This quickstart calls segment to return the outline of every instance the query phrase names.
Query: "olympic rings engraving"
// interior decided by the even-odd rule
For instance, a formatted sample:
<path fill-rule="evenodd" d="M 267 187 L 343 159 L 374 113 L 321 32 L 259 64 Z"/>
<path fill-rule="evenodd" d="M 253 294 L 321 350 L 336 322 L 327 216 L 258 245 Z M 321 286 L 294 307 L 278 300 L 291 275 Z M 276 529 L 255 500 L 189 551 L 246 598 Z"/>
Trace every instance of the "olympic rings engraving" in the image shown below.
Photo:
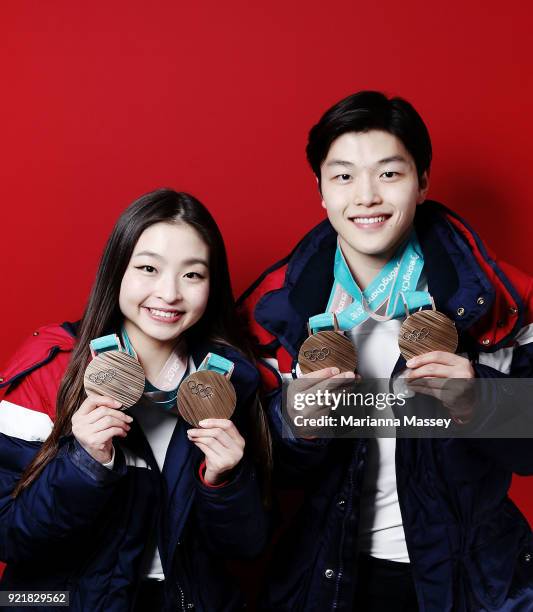
<path fill-rule="evenodd" d="M 424 339 L 430 335 L 430 330 L 424 327 L 420 329 L 414 329 L 410 332 L 403 332 L 403 338 L 408 341 L 413 342 L 417 342 Z"/>
<path fill-rule="evenodd" d="M 188 381 L 188 387 L 193 395 L 198 395 L 201 399 L 209 398 L 213 395 L 213 391 L 212 387 L 203 385 L 202 383 L 197 383 L 194 381 Z"/>
<path fill-rule="evenodd" d="M 89 380 L 97 385 L 101 385 L 105 383 L 110 382 L 116 375 L 116 371 L 113 369 L 107 369 L 109 370 L 104 370 L 89 374 Z"/>
<path fill-rule="evenodd" d="M 304 352 L 304 357 L 308 359 L 308 360 L 312 362 L 321 361 L 325 360 L 330 354 L 330 350 L 326 347 L 322 347 L 321 349 L 314 349 Z"/>

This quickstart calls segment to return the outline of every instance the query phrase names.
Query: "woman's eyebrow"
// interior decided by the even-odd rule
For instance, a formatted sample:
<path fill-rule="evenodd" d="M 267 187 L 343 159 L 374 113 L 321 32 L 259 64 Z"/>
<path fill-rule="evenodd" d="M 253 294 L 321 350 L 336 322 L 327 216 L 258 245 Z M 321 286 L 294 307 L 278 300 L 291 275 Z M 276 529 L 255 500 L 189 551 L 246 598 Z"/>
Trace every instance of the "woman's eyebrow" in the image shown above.
<path fill-rule="evenodd" d="M 143 251 L 136 253 L 132 256 L 134 257 L 147 256 L 154 257 L 158 259 L 163 260 L 164 258 L 160 255 L 157 253 L 150 251 Z"/>
<path fill-rule="evenodd" d="M 183 262 L 184 265 L 188 265 L 201 264 L 207 267 L 208 267 L 208 263 L 206 260 L 199 258 L 190 258 L 192 259 L 188 259 Z"/>

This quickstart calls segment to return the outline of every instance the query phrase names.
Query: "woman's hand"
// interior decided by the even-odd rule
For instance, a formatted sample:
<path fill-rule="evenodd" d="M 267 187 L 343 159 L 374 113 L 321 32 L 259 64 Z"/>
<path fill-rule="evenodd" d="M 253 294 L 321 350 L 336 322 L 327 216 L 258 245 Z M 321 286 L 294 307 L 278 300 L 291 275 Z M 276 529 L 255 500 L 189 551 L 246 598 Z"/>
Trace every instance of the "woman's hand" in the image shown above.
<path fill-rule="evenodd" d="M 117 401 L 106 396 L 89 395 L 72 417 L 72 433 L 81 445 L 93 458 L 101 463 L 108 463 L 112 457 L 112 440 L 115 436 L 125 438 L 130 428 L 129 423 L 134 419 L 117 409 L 122 405 Z"/>
<path fill-rule="evenodd" d="M 245 441 L 233 423 L 227 419 L 212 419 L 200 420 L 200 429 L 189 429 L 187 433 L 190 440 L 204 453 L 206 461 L 206 470 L 203 478 L 210 484 L 216 485 L 224 479 L 223 474 L 233 468 L 241 461 L 244 451 Z"/>

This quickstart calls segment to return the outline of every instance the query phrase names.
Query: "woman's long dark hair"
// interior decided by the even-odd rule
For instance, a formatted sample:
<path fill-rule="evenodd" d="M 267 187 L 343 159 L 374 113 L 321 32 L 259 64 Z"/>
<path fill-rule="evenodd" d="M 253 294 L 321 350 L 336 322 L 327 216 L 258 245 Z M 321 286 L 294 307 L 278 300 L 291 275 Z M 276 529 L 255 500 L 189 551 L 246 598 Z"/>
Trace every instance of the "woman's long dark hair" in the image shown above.
<path fill-rule="evenodd" d="M 23 474 L 13 493 L 14 498 L 35 480 L 58 451 L 60 437 L 71 434 L 71 418 L 86 397 L 84 386 L 84 372 L 90 357 L 89 343 L 92 339 L 119 331 L 123 317 L 119 309 L 119 293 L 123 277 L 138 239 L 147 228 L 157 223 L 184 223 L 195 229 L 209 248 L 210 291 L 205 313 L 195 325 L 185 332 L 185 337 L 194 342 L 195 338 L 234 346 L 250 358 L 251 354 L 244 335 L 240 333 L 235 310 L 225 246 L 216 222 L 203 204 L 190 195 L 167 189 L 160 189 L 142 196 L 130 205 L 119 218 L 106 244 L 91 293 L 78 330 L 77 339 L 70 361 L 59 388 L 56 405 L 56 419 L 51 433 Z M 261 408 L 255 403 L 254 413 L 251 417 L 252 450 L 265 473 L 265 480 L 269 480 L 271 460 L 268 428 Z"/>

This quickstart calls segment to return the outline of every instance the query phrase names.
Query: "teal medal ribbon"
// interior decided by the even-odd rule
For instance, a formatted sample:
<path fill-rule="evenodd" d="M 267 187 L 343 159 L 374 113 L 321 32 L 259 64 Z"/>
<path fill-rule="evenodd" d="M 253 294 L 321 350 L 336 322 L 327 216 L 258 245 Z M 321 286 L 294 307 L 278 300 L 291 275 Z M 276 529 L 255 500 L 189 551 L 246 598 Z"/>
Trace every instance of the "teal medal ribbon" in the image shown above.
<path fill-rule="evenodd" d="M 124 349 L 117 334 L 111 334 L 104 336 L 91 340 L 89 345 L 90 347 L 91 354 L 93 358 L 102 353 L 109 351 L 113 351 L 126 352 L 132 356 L 136 356 L 135 355 Z"/>
<path fill-rule="evenodd" d="M 203 371 L 203 370 L 216 372 L 224 376 L 229 379 L 231 377 L 234 367 L 234 363 L 225 358 L 214 353 L 208 353 L 200 365 L 197 371 Z"/>
<path fill-rule="evenodd" d="M 382 269 L 363 292 L 359 288 L 350 271 L 341 250 L 338 245 L 335 256 L 334 271 L 335 282 L 328 302 L 327 311 L 331 310 L 338 285 L 352 298 L 352 303 L 336 314 L 340 330 L 347 331 L 361 324 L 372 317 L 381 320 L 388 320 L 403 316 L 407 313 L 432 304 L 431 295 L 426 291 L 417 291 L 416 288 L 422 272 L 424 263 L 422 252 L 414 231 L 407 242 Z M 385 303 L 388 301 L 385 316 L 380 316 L 375 314 Z"/>
<path fill-rule="evenodd" d="M 163 390 L 156 387 L 146 378 L 143 396 L 153 404 L 167 413 L 178 414 L 176 402 L 179 386 L 189 373 L 189 367 L 187 366 L 186 370 L 175 388 L 170 390 Z M 125 349 L 130 355 L 136 358 L 136 352 L 123 325 L 121 334 Z"/>

